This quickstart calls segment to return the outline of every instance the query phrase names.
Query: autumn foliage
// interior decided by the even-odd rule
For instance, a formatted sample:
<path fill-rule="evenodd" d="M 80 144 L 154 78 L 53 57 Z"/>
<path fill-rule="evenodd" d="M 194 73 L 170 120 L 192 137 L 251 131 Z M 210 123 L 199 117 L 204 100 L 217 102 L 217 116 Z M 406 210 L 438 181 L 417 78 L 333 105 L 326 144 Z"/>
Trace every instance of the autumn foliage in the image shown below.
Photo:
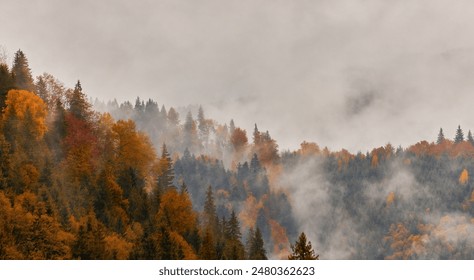
<path fill-rule="evenodd" d="M 317 259 L 335 248 L 347 258 L 374 259 L 473 259 L 474 189 L 469 176 L 474 169 L 474 140 L 470 131 L 466 139 L 460 125 L 453 140 L 446 138 L 441 128 L 436 142 L 422 141 L 406 148 L 395 148 L 390 144 L 355 154 L 345 149 L 332 151 L 313 142 L 304 141 L 296 151 L 279 151 L 278 142 L 267 132 L 261 132 L 256 125 L 250 141 L 246 130 L 230 121 L 228 125 L 206 118 L 202 107 L 168 108 L 150 99 L 146 102 L 137 97 L 136 103 L 111 101 L 106 105 L 98 101 L 94 105 L 109 112 L 95 112 L 79 81 L 70 90 L 48 73 L 33 80 L 25 55 L 19 52 L 11 71 L 7 65 L 0 65 L 0 245 L 0 259 L 256 259 L 280 258 L 287 259 Z M 315 249 L 300 228 L 316 238 Z"/>

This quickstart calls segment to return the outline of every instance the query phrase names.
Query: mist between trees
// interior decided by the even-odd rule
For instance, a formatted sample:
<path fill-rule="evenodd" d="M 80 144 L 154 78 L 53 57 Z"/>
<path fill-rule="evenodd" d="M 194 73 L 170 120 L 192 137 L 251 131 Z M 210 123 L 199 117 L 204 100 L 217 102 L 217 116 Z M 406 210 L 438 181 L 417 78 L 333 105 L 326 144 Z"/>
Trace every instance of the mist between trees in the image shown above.
<path fill-rule="evenodd" d="M 0 258 L 12 259 L 287 259 L 298 248 L 307 248 L 296 241 L 309 240 L 314 250 L 310 257 L 325 259 L 473 259 L 474 195 L 470 175 L 474 170 L 474 147 L 471 133 L 466 137 L 459 126 L 453 141 L 446 139 L 441 129 L 436 142 L 422 141 L 406 148 L 395 148 L 388 144 L 366 153 L 352 154 L 345 150 L 331 151 L 311 142 L 303 142 L 298 150 L 281 152 L 275 139 L 255 125 L 253 132 L 247 132 L 231 120 L 218 121 L 207 118 L 203 107 L 168 108 L 151 99 L 146 101 L 137 97 L 134 103 L 89 101 L 80 81 L 70 90 L 49 73 L 33 79 L 25 55 L 18 50 L 11 69 L 4 63 L 0 65 L 0 102 L 2 109 L 0 148 Z"/>

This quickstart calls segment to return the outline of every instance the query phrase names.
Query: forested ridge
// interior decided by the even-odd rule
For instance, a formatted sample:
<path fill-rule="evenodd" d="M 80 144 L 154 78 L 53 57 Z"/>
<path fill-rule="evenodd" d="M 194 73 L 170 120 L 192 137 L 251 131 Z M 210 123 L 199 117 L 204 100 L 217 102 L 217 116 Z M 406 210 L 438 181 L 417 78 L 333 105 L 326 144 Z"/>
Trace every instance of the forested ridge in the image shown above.
<path fill-rule="evenodd" d="M 0 259 L 278 259 L 320 258 L 331 259 L 472 259 L 474 252 L 474 194 L 470 176 L 474 170 L 474 140 L 470 131 L 466 136 L 459 125 L 452 141 L 440 130 L 434 142 L 422 141 L 406 148 L 385 145 L 369 152 L 353 154 L 345 150 L 331 151 L 312 142 L 303 142 L 297 151 L 280 151 L 276 140 L 256 126 L 249 133 L 230 120 L 223 123 L 207 118 L 203 107 L 168 108 L 151 99 L 128 102 L 89 100 L 79 80 L 73 88 L 68 88 L 47 72 L 33 79 L 25 53 L 17 51 L 11 68 L 5 63 L 0 63 L 0 104 L 2 108 L 0 140 Z"/>

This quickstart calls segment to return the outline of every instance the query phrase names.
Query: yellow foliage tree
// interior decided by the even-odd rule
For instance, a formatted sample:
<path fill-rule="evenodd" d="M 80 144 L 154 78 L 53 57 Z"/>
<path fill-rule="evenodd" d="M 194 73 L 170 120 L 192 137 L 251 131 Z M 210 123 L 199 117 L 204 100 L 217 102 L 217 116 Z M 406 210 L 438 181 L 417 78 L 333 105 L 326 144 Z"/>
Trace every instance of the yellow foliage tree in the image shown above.
<path fill-rule="evenodd" d="M 117 154 L 116 163 L 119 168 L 125 168 L 123 169 L 131 168 L 135 169 L 143 178 L 147 174 L 155 158 L 155 152 L 149 138 L 144 134 L 136 131 L 136 127 L 134 122 L 130 120 L 124 121 L 125 120 L 120 120 L 111 127 L 115 136 L 116 150 Z"/>
<path fill-rule="evenodd" d="M 395 200 L 395 193 L 393 192 L 391 192 L 387 195 L 386 200 L 386 207 L 390 207 L 393 203 Z"/>
<path fill-rule="evenodd" d="M 459 183 L 462 185 L 466 185 L 468 182 L 469 178 L 469 174 L 467 170 L 465 169 L 464 168 L 460 175 L 459 179 Z"/>
<path fill-rule="evenodd" d="M 47 127 L 45 122 L 47 114 L 47 106 L 40 97 L 31 92 L 23 90 L 10 90 L 7 95 L 6 101 L 5 102 L 6 106 L 3 112 L 2 118 L 4 125 L 10 126 L 9 129 L 25 129 L 37 140 L 42 138 L 47 130 Z"/>
<path fill-rule="evenodd" d="M 374 154 L 371 161 L 371 167 L 374 168 L 378 167 L 379 163 L 379 159 L 377 154 Z"/>
<path fill-rule="evenodd" d="M 131 253 L 133 248 L 133 244 L 127 241 L 115 233 L 113 233 L 105 237 L 105 250 L 106 252 L 105 259 L 113 259 L 124 260 L 129 258 L 130 253 Z"/>
<path fill-rule="evenodd" d="M 157 222 L 165 226 L 170 230 L 182 235 L 189 232 L 195 228 L 197 215 L 193 210 L 191 201 L 187 192 L 182 192 L 180 193 L 174 189 L 170 189 L 164 193 L 161 198 L 160 208 L 157 215 Z"/>

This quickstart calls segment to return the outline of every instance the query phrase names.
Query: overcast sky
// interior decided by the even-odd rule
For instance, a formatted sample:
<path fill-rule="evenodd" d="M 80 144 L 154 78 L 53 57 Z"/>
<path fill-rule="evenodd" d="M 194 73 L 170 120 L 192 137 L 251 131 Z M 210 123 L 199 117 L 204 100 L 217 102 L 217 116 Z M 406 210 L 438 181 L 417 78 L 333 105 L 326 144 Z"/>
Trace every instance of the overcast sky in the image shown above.
<path fill-rule="evenodd" d="M 12 56 L 17 49 L 22 49 L 27 56 L 34 75 L 49 72 L 71 88 L 79 78 L 87 95 L 104 100 L 114 99 L 134 101 L 137 96 L 154 99 L 167 107 L 202 104 L 208 116 L 227 123 L 233 117 L 237 125 L 252 131 L 255 121 L 261 130 L 269 130 L 282 149 L 295 148 L 305 139 L 333 149 L 346 148 L 354 152 L 366 150 L 389 143 L 405 146 L 424 139 L 434 141 L 440 127 L 444 128 L 446 136 L 452 138 L 459 123 L 466 131 L 474 128 L 474 1 L 466 0 L 386 0 L 311 0 L 226 0 L 153 0 L 141 1 L 0 0 L 0 42 Z"/>

